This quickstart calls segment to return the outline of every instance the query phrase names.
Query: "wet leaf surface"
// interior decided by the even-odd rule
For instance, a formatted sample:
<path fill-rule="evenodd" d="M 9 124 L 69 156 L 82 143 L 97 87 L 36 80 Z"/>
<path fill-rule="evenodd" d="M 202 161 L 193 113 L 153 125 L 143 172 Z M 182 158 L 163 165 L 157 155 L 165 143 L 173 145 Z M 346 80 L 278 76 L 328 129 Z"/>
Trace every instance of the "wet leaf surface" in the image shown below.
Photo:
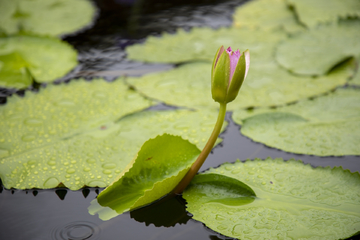
<path fill-rule="evenodd" d="M 300 161 L 290 160 L 285 162 L 281 159 L 269 159 L 264 160 L 258 159 L 251 161 L 230 163 L 226 163 L 215 169 L 211 169 L 197 176 L 194 180 L 194 184 L 190 185 L 184 193 L 187 203 L 187 210 L 193 214 L 193 218 L 204 223 L 210 228 L 225 235 L 239 239 L 327 239 L 339 239 L 349 237 L 357 233 L 360 226 L 360 214 L 359 210 L 360 200 L 359 189 L 360 177 L 359 173 L 352 173 L 339 167 L 333 168 L 313 168 L 309 165 L 305 165 Z M 247 204 L 238 204 L 242 198 L 237 195 L 231 196 L 233 205 L 220 201 L 223 197 L 227 197 L 228 190 L 225 194 L 210 187 L 197 181 L 205 177 L 212 178 L 206 175 L 220 175 L 238 181 L 252 189 L 257 197 Z M 220 178 L 213 181 L 223 189 L 229 188 L 228 184 Z M 241 191 L 244 187 L 238 186 L 237 191 Z"/>
<path fill-rule="evenodd" d="M 89 208 L 89 213 L 93 215 L 97 213 L 102 220 L 108 220 L 126 211 L 132 210 L 151 203 L 171 192 L 183 178 L 197 158 L 201 151 L 194 145 L 180 137 L 165 134 L 146 141 L 141 148 L 137 155 L 121 174 L 103 191 L 99 194 L 98 198 L 94 200 Z"/>
<path fill-rule="evenodd" d="M 84 0 L 70 1 L 72 0 L 33 0 L 29 1 L 25 0 L 14 0 L 10 1 L 4 0 L 0 0 L 0 32 L 2 31 L 9 35 L 18 33 L 22 31 L 43 35 L 58 36 L 69 34 L 75 32 L 91 23 L 95 14 L 95 9 L 93 5 L 90 1 Z"/>
<path fill-rule="evenodd" d="M 352 57 L 357 58 L 360 56 L 360 43 L 356 40 L 360 38 L 360 20 L 356 19 L 354 20 L 342 21 L 336 25 L 325 25 L 304 32 L 279 44 L 276 53 L 276 59 L 279 64 L 293 73 L 307 75 L 323 75 L 329 72 L 334 67 L 345 60 Z"/>
<path fill-rule="evenodd" d="M 49 82 L 53 81 L 65 75 L 77 65 L 77 53 L 69 44 L 55 38 L 23 35 L 0 38 L 0 86 L 10 88 L 25 88 L 31 85 L 33 78 L 37 83 Z"/>
<path fill-rule="evenodd" d="M 291 74 L 274 63 L 270 61 L 261 63 L 260 61 L 251 66 L 247 79 L 244 82 L 237 98 L 228 105 L 228 109 L 232 110 L 251 107 L 258 107 L 282 105 L 324 93 L 346 83 L 347 79 L 353 74 L 352 64 L 347 64 L 331 72 L 330 74 L 316 78 L 295 76 Z M 218 108 L 218 104 L 212 100 L 211 93 L 211 83 L 209 80 L 211 77 L 211 63 L 188 63 L 169 71 L 153 74 L 149 74 L 139 78 L 128 78 L 126 81 L 140 92 L 151 98 L 159 100 L 169 105 L 182 106 L 190 108 Z M 186 92 L 186 97 L 183 96 Z"/>
<path fill-rule="evenodd" d="M 360 18 L 360 5 L 359 1 L 355 0 L 318 0 L 314 1 L 310 0 L 287 0 L 288 4 L 294 7 L 295 11 L 300 22 L 304 24 L 309 28 L 313 28 L 320 24 L 336 24 L 339 19 L 345 19 L 349 17 L 356 18 Z"/>
<path fill-rule="evenodd" d="M 295 153 L 325 156 L 360 155 L 360 151 L 359 147 L 360 141 L 360 108 L 359 104 L 360 98 L 360 93 L 358 89 L 349 89 L 338 89 L 333 93 L 310 100 L 302 101 L 292 105 L 271 109 L 267 108 L 261 109 L 256 109 L 248 111 L 244 110 L 234 112 L 233 118 L 236 123 L 242 124 L 241 133 L 255 141 L 286 151 Z"/>

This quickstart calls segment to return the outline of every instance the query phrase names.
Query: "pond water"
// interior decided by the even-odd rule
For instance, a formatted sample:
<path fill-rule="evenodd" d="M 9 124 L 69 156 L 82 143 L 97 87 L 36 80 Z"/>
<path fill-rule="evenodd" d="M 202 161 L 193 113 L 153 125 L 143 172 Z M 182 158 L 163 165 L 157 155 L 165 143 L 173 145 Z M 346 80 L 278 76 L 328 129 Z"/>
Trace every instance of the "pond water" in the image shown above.
<path fill-rule="evenodd" d="M 231 239 L 214 232 L 205 227 L 202 223 L 192 220 L 190 216 L 186 211 L 181 197 L 159 203 L 147 208 L 124 214 L 105 222 L 94 216 L 90 215 L 87 210 L 90 203 L 102 189 L 94 188 L 88 188 L 77 191 L 71 191 L 66 189 L 40 190 L 8 190 L 0 187 L 0 239 L 52 239 L 56 240 L 105 239 L 174 239 L 195 239 L 200 240 Z M 231 17 L 234 7 L 246 1 L 185 0 L 138 1 L 124 0 L 100 0 L 95 3 L 101 10 L 96 21 L 92 27 L 86 31 L 64 38 L 79 51 L 80 64 L 75 70 L 59 81 L 66 81 L 75 77 L 84 77 L 88 79 L 96 77 L 103 77 L 110 81 L 121 75 L 138 76 L 149 72 L 166 70 L 176 66 L 169 64 L 145 64 L 127 60 L 124 48 L 129 45 L 143 41 L 147 35 L 157 35 L 163 31 L 173 32 L 179 27 L 187 29 L 196 26 L 210 26 L 214 28 L 231 25 Z M 225 162 L 233 162 L 237 159 L 242 160 L 267 157 L 288 159 L 295 158 L 313 166 L 340 166 L 353 172 L 360 171 L 360 156 L 330 157 L 322 157 L 294 154 L 267 147 L 240 135 L 238 126 L 231 119 L 231 112 L 226 117 L 229 124 L 225 132 L 220 135 L 224 140 L 220 145 L 215 148 L 200 170 L 204 170 L 210 167 L 215 167 Z M 1 91 L 1 101 L 5 102 L 11 91 Z M 159 105 L 154 108 L 169 108 L 164 105 Z M 350 239 L 360 239 L 359 235 Z M 33 86 L 34 90 L 40 86 Z"/>

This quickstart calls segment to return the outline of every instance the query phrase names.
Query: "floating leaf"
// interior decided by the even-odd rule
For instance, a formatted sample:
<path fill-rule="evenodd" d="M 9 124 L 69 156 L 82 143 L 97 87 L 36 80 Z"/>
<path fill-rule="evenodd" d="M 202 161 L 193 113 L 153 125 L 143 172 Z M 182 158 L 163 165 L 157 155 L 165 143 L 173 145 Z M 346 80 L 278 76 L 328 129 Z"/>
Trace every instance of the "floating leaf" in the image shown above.
<path fill-rule="evenodd" d="M 65 75 L 67 73 L 77 65 L 77 53 L 70 45 L 60 40 L 54 38 L 40 37 L 22 35 L 12 37 L 0 38 L 0 86 L 16 88 L 27 88 L 31 83 L 31 76 L 38 82 L 50 82 Z"/>
<path fill-rule="evenodd" d="M 308 27 L 312 28 L 320 24 L 327 23 L 337 23 L 340 18 L 345 19 L 349 17 L 360 17 L 360 2 L 357 0 L 315 0 L 317 1 L 309 0 L 286 0 L 295 10 L 297 14 L 299 20 Z"/>
<path fill-rule="evenodd" d="M 272 60 L 274 47 L 279 41 L 285 38 L 285 34 L 281 32 L 267 32 L 244 29 L 228 28 L 221 28 L 216 30 L 208 28 L 193 28 L 190 32 L 186 32 L 180 28 L 175 34 L 164 33 L 161 37 L 148 37 L 145 43 L 131 46 L 127 48 L 128 58 L 134 60 L 152 62 L 175 63 L 199 60 L 212 62 L 215 54 L 220 45 L 229 46 L 243 50 L 250 49 L 251 53 L 252 62 Z"/>
<path fill-rule="evenodd" d="M 350 21 L 343 21 L 335 26 L 324 26 L 304 32 L 296 37 L 290 38 L 280 44 L 276 52 L 276 58 L 279 64 L 291 71 L 298 74 L 311 75 L 324 75 L 335 66 L 346 59 L 360 56 L 360 34 L 360 20 L 354 20 Z"/>
<path fill-rule="evenodd" d="M 360 108 L 359 104 L 360 100 L 360 91 L 357 89 L 338 89 L 334 93 L 311 100 L 303 101 L 296 104 L 274 109 L 258 109 L 247 111 L 237 111 L 233 113 L 233 118 L 236 123 L 242 124 L 241 133 L 256 141 L 285 151 L 297 153 L 323 156 L 360 155 Z"/>
<path fill-rule="evenodd" d="M 58 111 L 52 110 L 51 94 L 43 100 L 39 99 L 39 105 L 35 106 L 25 104 L 21 104 L 28 96 L 23 99 L 16 99 L 9 102 L 9 107 L 12 101 L 20 105 L 15 104 L 4 112 L 10 114 L 1 133 L 9 137 L 2 135 L 0 149 L 0 176 L 5 187 L 21 189 L 38 188 L 52 188 L 63 185 L 75 191 L 84 186 L 97 187 L 105 187 L 125 168 L 145 141 L 160 134 L 167 133 L 179 135 L 195 144 L 200 148 L 204 147 L 206 140 L 210 135 L 217 116 L 217 111 L 200 111 L 196 112 L 187 110 L 165 111 L 147 111 L 129 115 L 114 123 L 125 112 L 130 113 L 145 107 L 150 103 L 142 99 L 139 95 L 129 90 L 121 89 L 124 85 L 117 82 L 109 83 L 97 81 L 91 83 L 70 83 L 69 90 L 69 96 L 72 89 L 83 94 L 74 95 L 74 99 L 66 99 L 65 104 L 73 101 L 75 106 L 64 104 Z M 30 106 L 30 116 L 36 116 L 37 111 L 44 111 L 40 118 L 42 126 L 36 125 L 37 121 L 29 121 L 35 125 L 26 126 L 22 117 L 19 105 L 25 109 Z M 21 143 L 22 134 L 31 133 L 34 137 L 24 139 L 32 142 Z M 60 96 L 66 96 L 66 91 L 58 91 Z M 132 101 L 131 106 L 122 101 L 126 97 L 128 102 Z M 75 87 L 79 84 L 80 89 L 86 89 L 85 93 Z M 51 136 L 52 130 L 56 130 L 57 135 Z M 108 95 L 100 95 L 103 90 Z M 48 113 L 43 109 L 49 109 Z M 53 95 L 57 96 L 55 90 Z M 49 105 L 45 104 L 49 100 Z M 6 126 L 10 127 L 6 131 Z M 42 91 L 37 95 L 41 95 Z"/>
<path fill-rule="evenodd" d="M 196 146 L 179 137 L 166 134 L 149 140 L 142 146 L 136 157 L 111 185 L 110 185 L 94 200 L 89 208 L 89 212 L 93 215 L 97 213 L 102 220 L 107 220 L 118 215 L 126 211 L 132 210 L 148 204 L 164 196 L 172 191 L 186 174 L 200 153 L 200 150 Z"/>
<path fill-rule="evenodd" d="M 24 0 L 0 0 L 0 30 L 8 34 L 15 34 L 21 31 L 29 32 L 44 35 L 58 36 L 72 33 L 80 29 L 85 27 L 91 23 L 95 14 L 95 8 L 89 1 L 85 0 L 30 0 L 32 1 Z"/>
<path fill-rule="evenodd" d="M 193 214 L 193 218 L 204 223 L 210 228 L 224 235 L 240 239 L 316 239 L 320 240 L 341 239 L 349 237 L 360 231 L 360 194 L 359 189 L 360 175 L 341 168 L 313 168 L 309 165 L 305 165 L 300 161 L 290 160 L 285 162 L 281 159 L 268 159 L 264 161 L 259 159 L 244 162 L 226 163 L 216 169 L 212 169 L 195 177 L 192 184 L 187 188 L 183 195 L 187 202 L 187 210 Z M 236 185 L 230 185 L 219 177 L 213 180 L 214 187 L 206 183 L 201 183 L 203 178 L 212 178 L 211 175 L 216 176 L 222 175 L 222 178 L 229 178 L 243 183 Z M 249 188 L 257 195 L 253 201 L 243 202 L 241 193 L 236 195 L 235 191 L 240 192 Z M 242 188 L 241 184 L 247 186 Z"/>
<path fill-rule="evenodd" d="M 88 130 L 95 128 L 126 115 L 143 109 L 151 105 L 150 101 L 146 100 L 137 93 L 131 90 L 119 79 L 110 83 L 100 79 L 89 82 L 82 80 L 73 80 L 69 84 L 49 85 L 44 89 L 40 89 L 38 93 L 27 91 L 24 98 L 14 95 L 8 98 L 7 104 L 0 107 L 0 115 L 2 120 L 0 123 L 0 149 L 8 152 L 8 155 L 14 155 L 25 152 L 30 149 L 38 148 L 73 136 Z"/>
<path fill-rule="evenodd" d="M 324 93 L 346 83 L 347 78 L 352 74 L 351 65 L 347 64 L 331 72 L 329 75 L 316 78 L 294 76 L 274 63 L 268 62 L 267 65 L 264 61 L 264 64 L 256 63 L 252 65 L 247 78 L 244 82 L 239 94 L 237 98 L 227 106 L 229 110 L 239 109 L 249 107 L 281 105 Z M 130 78 L 126 80 L 129 84 L 134 86 L 137 90 L 150 97 L 164 102 L 170 105 L 181 106 L 185 106 L 191 108 L 201 108 L 206 107 L 217 108 L 218 104 L 213 101 L 211 97 L 211 63 L 192 63 L 182 65 L 175 69 L 160 73 L 146 75 L 139 78 Z M 188 96 L 185 99 L 184 95 Z"/>
<path fill-rule="evenodd" d="M 285 0 L 255 0 L 246 3 L 236 8 L 235 12 L 233 16 L 234 20 L 234 26 L 239 27 L 245 27 L 253 29 L 260 29 L 269 30 L 280 29 L 282 28 L 291 33 L 294 33 L 305 30 L 303 26 L 297 23 L 296 18 L 292 10 L 286 4 Z"/>

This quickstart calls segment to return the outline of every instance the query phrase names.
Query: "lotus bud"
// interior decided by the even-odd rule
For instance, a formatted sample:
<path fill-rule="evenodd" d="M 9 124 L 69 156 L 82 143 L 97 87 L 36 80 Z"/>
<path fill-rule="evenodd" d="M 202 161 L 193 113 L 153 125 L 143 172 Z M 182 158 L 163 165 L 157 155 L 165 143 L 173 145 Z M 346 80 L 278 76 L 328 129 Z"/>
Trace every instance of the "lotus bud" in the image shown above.
<path fill-rule="evenodd" d="M 215 56 L 212 67 L 211 78 L 211 85 L 212 97 L 216 102 L 223 103 L 228 103 L 234 100 L 238 94 L 240 88 L 243 82 L 247 75 L 249 69 L 250 63 L 250 53 L 248 49 L 240 54 L 239 50 L 233 52 L 230 46 L 226 51 L 222 45 L 218 50 Z"/>

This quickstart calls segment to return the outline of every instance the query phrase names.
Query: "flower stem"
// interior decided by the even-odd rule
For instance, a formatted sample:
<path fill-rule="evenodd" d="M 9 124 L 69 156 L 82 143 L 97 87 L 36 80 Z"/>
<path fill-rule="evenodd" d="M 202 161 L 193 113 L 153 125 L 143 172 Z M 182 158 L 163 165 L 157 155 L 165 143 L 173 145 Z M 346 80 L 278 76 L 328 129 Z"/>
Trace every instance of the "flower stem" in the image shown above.
<path fill-rule="evenodd" d="M 185 188 L 186 188 L 193 178 L 197 173 L 205 161 L 212 149 L 217 139 L 222 127 L 224 120 L 226 112 L 226 103 L 220 103 L 220 108 L 218 117 L 212 133 L 209 139 L 204 148 L 190 169 L 173 191 L 173 193 L 177 194 L 181 194 Z"/>

